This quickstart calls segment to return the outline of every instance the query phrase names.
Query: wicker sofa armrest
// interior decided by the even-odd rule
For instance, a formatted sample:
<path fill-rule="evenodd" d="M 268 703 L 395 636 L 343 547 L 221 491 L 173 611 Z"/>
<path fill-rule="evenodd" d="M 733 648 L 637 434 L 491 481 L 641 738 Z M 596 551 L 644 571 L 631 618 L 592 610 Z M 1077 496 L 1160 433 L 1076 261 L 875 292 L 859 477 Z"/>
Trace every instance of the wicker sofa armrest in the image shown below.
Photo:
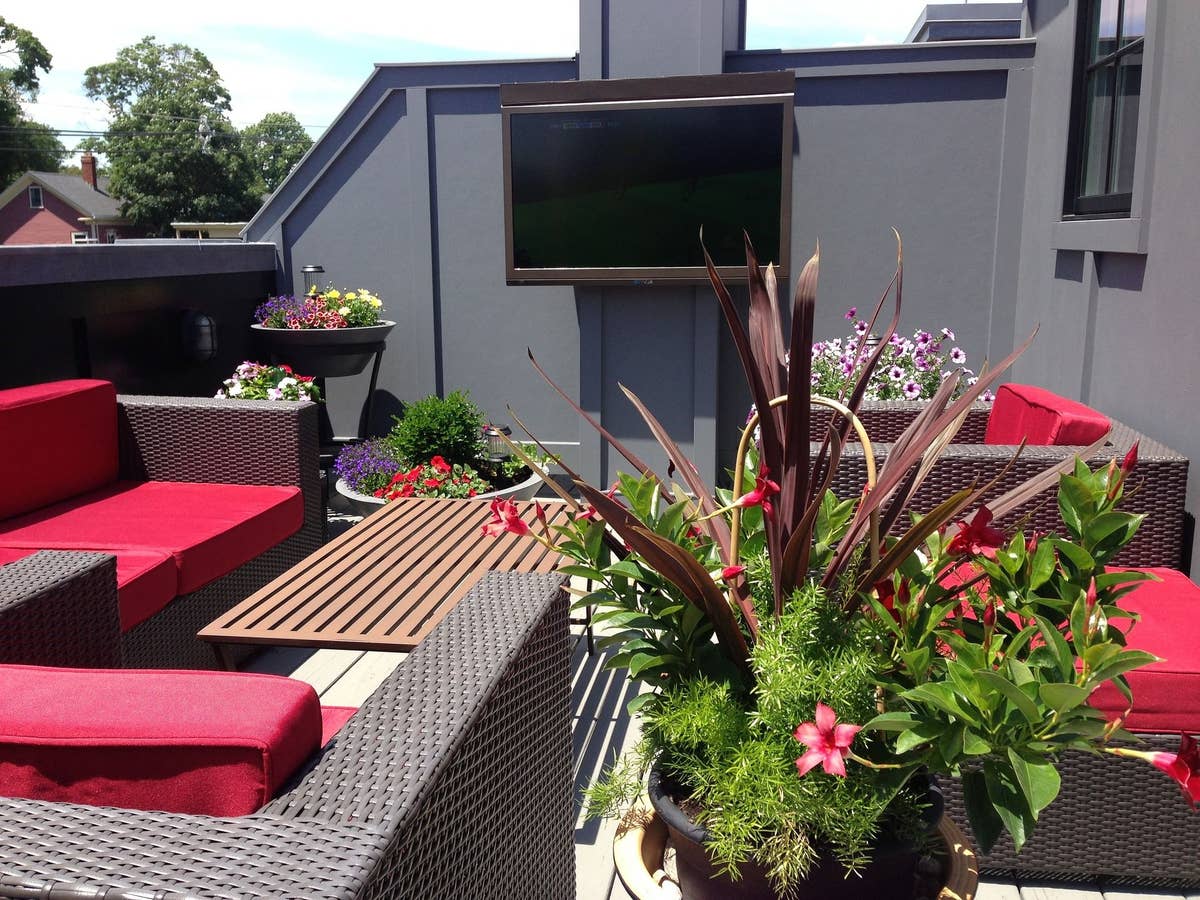
<path fill-rule="evenodd" d="M 366 896 L 419 897 L 435 882 L 444 896 L 566 897 L 575 895 L 571 762 L 569 645 L 563 576 L 491 572 L 487 575 L 370 697 L 339 734 L 314 769 L 264 810 L 285 817 L 318 817 L 383 825 L 389 833 L 389 853 Z"/>
<path fill-rule="evenodd" d="M 40 551 L 0 568 L 0 662 L 9 663 L 107 668 L 121 666 L 121 651 L 115 558 L 108 554 L 70 551 Z"/>
<path fill-rule="evenodd" d="M 323 528 L 324 518 L 319 469 L 318 405 L 307 401 L 281 402 L 207 398 L 118 395 L 118 419 L 120 478 L 142 480 L 297 486 L 303 491 L 306 527 Z"/>
<path fill-rule="evenodd" d="M 860 406 L 858 414 L 873 442 L 894 442 L 919 413 L 929 405 L 925 401 L 864 401 Z M 992 407 L 991 403 L 975 402 L 970 408 L 953 442 L 962 444 L 982 443 Z M 822 441 L 832 413 L 827 408 L 813 406 L 810 433 L 810 441 Z M 848 434 L 848 439 L 857 443 L 857 435 L 852 429 Z"/>
<path fill-rule="evenodd" d="M 363 887 L 383 856 L 387 840 L 379 826 L 313 821 L 287 822 L 261 815 L 233 818 L 215 818 L 0 798 L 0 897 L 51 900 L 195 900 L 202 898 L 321 898 L 345 900 L 362 896 Z"/>
<path fill-rule="evenodd" d="M 1135 538 L 1115 560 L 1122 565 L 1181 567 L 1184 560 L 1184 509 L 1189 461 L 1186 457 L 1118 422 L 1114 422 L 1107 444 L 1088 462 L 1092 468 L 1115 461 L 1119 464 L 1135 442 L 1139 442 L 1138 462 L 1122 507 L 1128 511 L 1147 515 Z M 954 443 L 948 446 L 909 507 L 923 514 L 971 482 L 983 486 L 1001 473 L 1015 454 L 1016 446 Z M 1058 463 L 1074 457 L 1085 448 L 1072 446 L 1028 446 L 999 482 L 981 500 L 985 503 Z M 1004 524 L 1016 523 L 1026 515 L 1032 515 L 1028 529 L 1063 531 L 1056 501 L 1056 489 L 1052 487 L 1007 517 Z M 832 489 L 840 498 L 860 493 L 866 480 L 862 446 L 853 444 L 847 446 Z M 891 448 L 885 444 L 877 446 L 877 457 L 881 462 Z"/>

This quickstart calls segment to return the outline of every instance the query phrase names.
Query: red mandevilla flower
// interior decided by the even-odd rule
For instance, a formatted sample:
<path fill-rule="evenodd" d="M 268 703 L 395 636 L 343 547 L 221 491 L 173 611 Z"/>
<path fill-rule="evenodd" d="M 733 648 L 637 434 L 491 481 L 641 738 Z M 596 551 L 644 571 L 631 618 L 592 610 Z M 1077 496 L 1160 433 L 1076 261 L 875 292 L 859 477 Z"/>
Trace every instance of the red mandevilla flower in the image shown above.
<path fill-rule="evenodd" d="M 723 581 L 730 582 L 732 581 L 742 574 L 745 570 L 745 566 L 737 565 L 733 565 L 722 569 L 721 577 Z"/>
<path fill-rule="evenodd" d="M 1167 774 L 1179 784 L 1193 810 L 1200 801 L 1200 750 L 1195 739 L 1185 733 L 1181 733 L 1180 748 L 1178 753 L 1154 752 L 1149 753 L 1149 762 Z"/>
<path fill-rule="evenodd" d="M 769 498 L 780 492 L 780 486 L 769 478 L 769 468 L 762 464 L 756 476 L 756 483 L 755 488 L 738 498 L 733 505 L 738 507 L 761 506 L 765 517 L 771 520 L 773 513 L 773 509 Z"/>
<path fill-rule="evenodd" d="M 847 774 L 844 759 L 850 755 L 850 745 L 862 726 L 847 724 L 836 724 L 836 713 L 828 706 L 819 701 L 816 706 L 815 721 L 800 724 L 793 735 L 795 739 L 809 748 L 807 752 L 795 760 L 798 773 L 803 776 L 820 763 L 826 773 L 843 777 Z"/>
<path fill-rule="evenodd" d="M 992 512 L 985 506 L 981 506 L 969 523 L 965 521 L 958 523 L 959 533 L 952 538 L 947 548 L 948 552 L 953 555 L 971 554 L 976 555 L 983 553 L 988 556 L 987 551 L 1003 545 L 1005 538 L 1004 533 L 990 525 L 993 517 Z"/>
<path fill-rule="evenodd" d="M 521 519 L 519 511 L 515 503 L 510 500 L 494 499 L 490 507 L 493 519 L 481 527 L 481 532 L 485 535 L 496 537 L 508 532 L 520 535 L 531 533 L 528 524 Z"/>

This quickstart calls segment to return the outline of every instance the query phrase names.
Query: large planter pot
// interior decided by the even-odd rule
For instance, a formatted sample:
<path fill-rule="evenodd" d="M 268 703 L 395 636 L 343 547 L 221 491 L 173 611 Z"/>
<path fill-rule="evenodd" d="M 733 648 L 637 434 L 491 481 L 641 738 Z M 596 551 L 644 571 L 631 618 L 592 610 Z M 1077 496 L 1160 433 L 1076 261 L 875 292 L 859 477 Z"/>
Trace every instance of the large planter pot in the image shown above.
<path fill-rule="evenodd" d="M 346 499 L 356 515 L 366 516 L 371 514 L 384 506 L 384 499 L 354 491 L 340 477 L 335 483 L 335 491 Z M 532 471 L 527 479 L 507 488 L 478 495 L 473 500 L 507 499 L 516 500 L 527 500 L 532 499 L 541 483 L 541 477 Z"/>
<path fill-rule="evenodd" d="M 373 326 L 326 329 L 304 329 L 270 328 L 260 324 L 251 324 L 258 343 L 275 361 L 288 364 L 299 373 L 314 377 L 334 377 L 352 375 L 362 372 L 378 351 L 383 349 L 386 337 L 395 325 L 393 321 L 385 321 Z"/>
<path fill-rule="evenodd" d="M 931 784 L 930 828 L 944 838 L 951 862 L 943 876 L 928 872 L 920 850 L 910 843 L 880 843 L 872 853 L 872 862 L 858 874 L 848 876 L 839 862 L 831 857 L 819 858 L 802 885 L 792 896 L 800 900 L 903 900 L 936 895 L 941 900 L 972 898 L 977 880 L 974 856 L 954 824 L 942 816 L 940 792 Z M 628 828 L 618 834 L 617 840 L 640 845 L 623 849 L 625 868 L 631 869 L 630 880 L 641 885 L 652 885 L 660 892 L 639 892 L 629 885 L 619 858 L 616 865 L 631 894 L 645 900 L 667 896 L 649 874 L 662 867 L 662 847 L 668 834 L 674 847 L 679 888 L 685 900 L 777 900 L 779 894 L 772 888 L 764 870 L 753 862 L 740 867 L 740 878 L 735 882 L 714 867 L 704 847 L 706 835 L 671 799 L 656 768 L 651 771 L 648 789 L 657 828 L 663 833 L 630 838 Z M 639 868 L 638 859 L 647 855 L 648 845 L 651 865 L 657 852 L 658 865 Z"/>

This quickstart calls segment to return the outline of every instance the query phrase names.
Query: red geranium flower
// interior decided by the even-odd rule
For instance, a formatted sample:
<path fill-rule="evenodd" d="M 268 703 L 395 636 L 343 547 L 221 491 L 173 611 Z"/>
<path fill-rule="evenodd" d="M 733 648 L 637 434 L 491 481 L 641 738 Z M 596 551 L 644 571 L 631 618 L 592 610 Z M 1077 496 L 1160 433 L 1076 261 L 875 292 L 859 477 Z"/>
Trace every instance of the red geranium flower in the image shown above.
<path fill-rule="evenodd" d="M 430 462 L 430 466 L 436 471 L 444 474 L 452 472 L 452 468 L 441 455 L 434 455 Z"/>

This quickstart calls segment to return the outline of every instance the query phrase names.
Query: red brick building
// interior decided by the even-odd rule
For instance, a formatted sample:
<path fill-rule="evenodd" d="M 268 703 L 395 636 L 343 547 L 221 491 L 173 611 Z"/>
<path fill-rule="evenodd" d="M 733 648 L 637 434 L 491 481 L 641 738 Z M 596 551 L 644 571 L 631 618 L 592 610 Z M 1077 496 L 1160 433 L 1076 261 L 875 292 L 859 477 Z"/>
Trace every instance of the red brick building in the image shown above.
<path fill-rule="evenodd" d="M 131 226 L 120 214 L 120 201 L 108 194 L 108 178 L 97 175 L 95 158 L 89 153 L 81 158 L 82 176 L 66 174 L 28 171 L 0 194 L 0 245 L 96 243 L 112 243 L 117 237 L 144 237 L 142 231 Z"/>

